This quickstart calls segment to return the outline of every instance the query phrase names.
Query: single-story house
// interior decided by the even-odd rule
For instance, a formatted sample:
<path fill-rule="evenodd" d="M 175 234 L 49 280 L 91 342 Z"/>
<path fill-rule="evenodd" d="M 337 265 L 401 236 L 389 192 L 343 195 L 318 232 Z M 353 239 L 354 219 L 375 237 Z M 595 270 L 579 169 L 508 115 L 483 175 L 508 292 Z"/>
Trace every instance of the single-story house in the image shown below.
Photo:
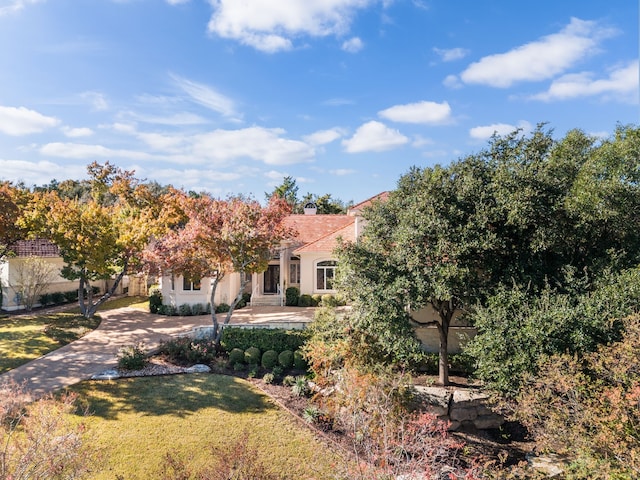
<path fill-rule="evenodd" d="M 339 236 L 345 240 L 356 241 L 362 228 L 361 210 L 376 200 L 387 198 L 388 192 L 384 192 L 350 208 L 346 214 L 331 215 L 318 214 L 314 204 L 305 205 L 304 214 L 292 214 L 285 219 L 286 225 L 298 232 L 297 237 L 283 241 L 278 249 L 274 252 L 265 273 L 253 274 L 246 290 L 251 294 L 251 305 L 284 305 L 284 293 L 288 287 L 298 287 L 301 294 L 332 294 L 336 292 L 333 282 L 337 261 L 333 255 Z M 211 282 L 210 278 L 196 279 L 180 276 L 164 275 L 160 281 L 163 303 L 178 306 L 182 304 L 209 303 L 211 289 Z M 216 304 L 224 303 L 229 304 L 233 301 L 240 287 L 240 274 L 235 272 L 225 276 L 218 284 L 214 300 Z"/>
<path fill-rule="evenodd" d="M 78 280 L 71 281 L 61 276 L 60 272 L 65 264 L 56 245 L 45 239 L 34 239 L 17 241 L 11 248 L 14 254 L 0 262 L 0 279 L 1 295 L 0 310 L 13 311 L 25 308 L 23 300 L 17 287 L 21 282 L 20 278 L 26 275 L 28 267 L 27 258 L 36 257 L 41 259 L 47 264 L 51 266 L 52 275 L 42 293 L 59 293 L 78 291 Z M 146 277 L 133 277 L 125 276 L 119 286 L 116 293 L 121 294 L 128 291 L 130 295 L 147 295 Z M 98 281 L 91 284 L 96 287 L 103 293 L 110 285 L 109 281 Z M 38 298 L 32 306 L 37 307 L 41 305 Z"/>

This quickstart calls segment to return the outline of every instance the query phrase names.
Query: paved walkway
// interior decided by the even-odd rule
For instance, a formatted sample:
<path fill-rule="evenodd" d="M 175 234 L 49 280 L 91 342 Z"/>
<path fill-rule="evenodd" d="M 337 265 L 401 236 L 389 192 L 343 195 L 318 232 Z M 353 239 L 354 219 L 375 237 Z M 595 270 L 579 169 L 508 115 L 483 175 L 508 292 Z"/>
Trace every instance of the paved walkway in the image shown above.
<path fill-rule="evenodd" d="M 11 380 L 24 385 L 25 389 L 36 397 L 90 378 L 94 375 L 117 365 L 117 351 L 123 346 L 143 342 L 147 349 L 154 349 L 164 340 L 188 332 L 195 327 L 212 325 L 210 315 L 185 317 L 155 315 L 133 308 L 124 308 L 99 312 L 102 319 L 99 327 L 85 336 L 59 349 L 1 375 L 0 382 Z M 261 323 L 277 321 L 300 321 L 307 322 L 313 319 L 313 308 L 306 309 L 291 307 L 247 307 L 234 312 L 231 323 Z M 219 315 L 220 320 L 224 320 L 224 315 Z"/>

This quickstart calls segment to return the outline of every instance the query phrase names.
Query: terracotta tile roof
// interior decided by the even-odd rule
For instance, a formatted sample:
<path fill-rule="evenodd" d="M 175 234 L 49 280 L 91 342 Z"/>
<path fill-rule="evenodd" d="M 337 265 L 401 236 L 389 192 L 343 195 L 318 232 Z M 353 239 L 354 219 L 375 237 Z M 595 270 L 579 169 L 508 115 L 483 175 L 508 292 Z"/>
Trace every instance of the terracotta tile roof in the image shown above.
<path fill-rule="evenodd" d="M 353 222 L 353 217 L 346 215 L 289 215 L 284 221 L 286 226 L 296 229 L 299 235 L 295 238 L 295 244 L 304 245 L 314 242 L 328 234 L 337 230 Z"/>
<path fill-rule="evenodd" d="M 20 240 L 13 245 L 12 250 L 20 257 L 32 256 L 49 257 L 56 257 L 60 256 L 59 251 L 57 246 L 48 240 L 42 239 L 35 239 L 33 240 Z"/>
<path fill-rule="evenodd" d="M 355 217 L 349 217 L 351 221 L 350 223 L 327 234 L 315 241 L 302 246 L 295 250 L 293 254 L 299 254 L 305 252 L 324 252 L 331 253 L 338 245 L 337 239 L 340 237 L 347 241 L 355 241 Z"/>
<path fill-rule="evenodd" d="M 385 201 L 389 196 L 389 192 L 385 191 L 378 194 L 370 198 L 351 207 L 348 211 L 348 215 L 354 215 L 358 214 L 365 208 L 369 206 L 376 201 Z"/>

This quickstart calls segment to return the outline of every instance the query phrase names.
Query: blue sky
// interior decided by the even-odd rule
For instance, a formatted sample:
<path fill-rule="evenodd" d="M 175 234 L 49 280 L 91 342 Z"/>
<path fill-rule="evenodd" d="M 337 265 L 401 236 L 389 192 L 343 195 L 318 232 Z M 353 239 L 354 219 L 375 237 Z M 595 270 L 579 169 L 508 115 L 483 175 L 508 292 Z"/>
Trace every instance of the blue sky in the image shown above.
<path fill-rule="evenodd" d="M 492 132 L 507 133 L 518 127 L 528 131 L 545 121 L 558 138 L 574 127 L 598 136 L 609 136 L 618 124 L 639 124 L 638 2 L 634 0 L 543 0 L 523 2 L 492 0 L 0 0 L 0 180 L 23 181 L 28 185 L 85 177 L 87 163 L 108 161 L 149 180 L 221 196 L 238 193 L 251 194 L 260 199 L 286 176 L 295 178 L 302 194 L 310 192 L 358 202 L 395 186 L 399 177 L 414 165 L 445 164 L 486 147 Z"/>

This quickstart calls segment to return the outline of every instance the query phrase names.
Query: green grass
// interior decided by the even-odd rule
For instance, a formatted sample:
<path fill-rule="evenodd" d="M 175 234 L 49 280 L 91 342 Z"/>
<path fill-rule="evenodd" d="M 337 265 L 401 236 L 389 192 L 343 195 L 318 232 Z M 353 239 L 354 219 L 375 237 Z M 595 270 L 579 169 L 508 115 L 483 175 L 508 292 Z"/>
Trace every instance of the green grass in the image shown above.
<path fill-rule="evenodd" d="M 37 358 L 77 339 L 99 326 L 100 318 L 86 319 L 78 314 L 67 312 L 60 312 L 51 314 L 20 316 L 10 316 L 0 319 L 0 374 Z"/>
<path fill-rule="evenodd" d="M 36 312 L 32 315 L 8 316 L 0 317 L 0 374 L 8 371 L 70 343 L 98 327 L 100 321 L 99 316 L 88 320 L 81 316 L 79 307 L 76 303 L 65 305 L 69 307 L 62 312 L 46 314 Z M 124 296 L 110 300 L 101 305 L 98 311 L 103 311 L 126 307 L 132 307 L 148 311 L 148 297 L 128 297 Z"/>
<path fill-rule="evenodd" d="M 190 468 L 196 469 L 213 462 L 212 446 L 225 447 L 248 432 L 250 444 L 258 447 L 260 460 L 278 473 L 292 479 L 331 478 L 336 466 L 342 461 L 338 455 L 316 439 L 311 432 L 273 404 L 268 398 L 245 381 L 234 377 L 210 374 L 194 374 L 163 377 L 144 377 L 105 382 L 82 382 L 71 389 L 78 392 L 81 405 L 88 407 L 91 415 L 86 421 L 94 444 L 104 456 L 99 469 L 91 475 L 92 479 L 113 479 L 120 475 L 128 480 L 158 478 L 165 454 L 170 453 L 185 461 Z"/>

